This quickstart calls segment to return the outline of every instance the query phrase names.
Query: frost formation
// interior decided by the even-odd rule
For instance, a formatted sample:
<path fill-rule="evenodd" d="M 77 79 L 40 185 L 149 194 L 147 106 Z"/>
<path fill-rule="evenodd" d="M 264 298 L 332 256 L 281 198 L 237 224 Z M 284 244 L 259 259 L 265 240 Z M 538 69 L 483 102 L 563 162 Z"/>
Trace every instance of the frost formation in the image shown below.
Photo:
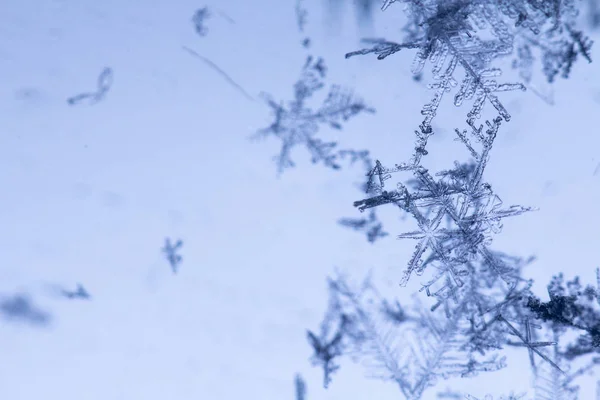
<path fill-rule="evenodd" d="M 600 362 L 598 357 L 580 369 L 572 369 L 569 359 L 597 352 L 600 345 L 598 322 L 580 296 L 594 297 L 591 290 L 568 297 L 555 289 L 549 303 L 540 302 L 531 291 L 532 282 L 522 277 L 522 268 L 534 260 L 510 256 L 491 248 L 494 235 L 501 231 L 504 219 L 528 212 L 534 208 L 515 205 L 506 206 L 483 177 L 499 129 L 512 118 L 499 98 L 503 92 L 532 88 L 535 92 L 534 71 L 540 70 L 549 84 L 559 77 L 567 78 L 576 59 L 581 57 L 591 63 L 591 43 L 575 26 L 575 0 L 385 0 L 383 10 L 395 3 L 403 4 L 409 16 L 404 39 L 398 43 L 383 39 L 364 40 L 370 47 L 348 53 L 346 58 L 374 53 L 380 61 L 404 49 L 417 51 L 411 71 L 420 78 L 425 75 L 425 64 L 430 63 L 429 79 L 433 97 L 421 110 L 423 118 L 415 133 L 416 143 L 410 159 L 387 167 L 377 159 L 367 175 L 366 191 L 369 196 L 353 203 L 362 212 L 389 204 L 414 219 L 417 228 L 396 237 L 416 241 L 415 248 L 399 283 L 405 287 L 414 276 L 423 277 L 420 290 L 434 301 L 428 311 L 419 305 L 410 314 L 403 309 L 399 320 L 390 319 L 382 300 L 369 280 L 356 288 L 348 284 L 345 276 L 329 280 L 331 300 L 321 328 L 321 338 L 309 332 L 316 359 L 321 362 L 327 384 L 339 366 L 335 358 L 346 355 L 366 366 L 371 376 L 396 383 L 406 399 L 420 400 L 426 390 L 451 377 L 467 377 L 504 368 L 506 362 L 499 352 L 510 345 L 528 351 L 530 367 L 536 379 L 535 400 L 576 398 L 577 389 L 571 382 Z M 455 128 L 456 140 L 464 145 L 471 159 L 466 162 L 455 162 L 454 168 L 436 173 L 424 166 L 429 138 L 435 133 L 432 124 L 444 96 L 452 92 L 455 107 L 470 103 L 464 128 Z M 500 59 L 514 56 L 514 66 L 524 83 L 502 83 L 497 80 L 501 75 Z M 559 344 L 561 330 L 567 327 L 584 331 L 577 343 L 561 351 Z M 401 172 L 412 177 L 390 187 L 392 176 Z M 362 219 L 354 227 L 365 227 L 370 219 Z M 328 343 L 325 338 L 329 332 L 336 332 Z"/>

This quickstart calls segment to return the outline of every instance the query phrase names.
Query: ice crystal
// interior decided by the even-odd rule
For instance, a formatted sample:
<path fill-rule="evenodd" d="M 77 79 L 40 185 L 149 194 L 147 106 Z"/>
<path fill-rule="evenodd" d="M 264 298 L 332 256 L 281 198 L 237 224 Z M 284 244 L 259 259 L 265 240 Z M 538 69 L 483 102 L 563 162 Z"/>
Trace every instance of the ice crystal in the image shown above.
<path fill-rule="evenodd" d="M 179 249 L 183 246 L 182 240 L 178 240 L 173 244 L 169 238 L 166 238 L 164 248 L 163 246 L 162 251 L 165 255 L 174 274 L 176 274 L 182 261 L 182 256 L 178 253 Z"/>
<path fill-rule="evenodd" d="M 302 70 L 300 77 L 294 86 L 294 99 L 287 104 L 282 102 L 278 103 L 268 95 L 263 95 L 267 103 L 272 110 L 275 120 L 270 126 L 257 132 L 255 138 L 275 136 L 282 141 L 281 153 L 275 157 L 278 173 L 282 173 L 285 169 L 296 166 L 291 157 L 291 150 L 297 146 L 303 146 L 311 153 L 313 163 L 322 162 L 325 166 L 335 169 L 340 169 L 339 159 L 340 155 L 336 148 L 338 143 L 334 141 L 326 141 L 316 136 L 323 124 L 337 130 L 342 130 L 342 124 L 358 114 L 365 112 L 373 113 L 374 109 L 367 106 L 360 97 L 356 96 L 352 91 L 337 85 L 331 87 L 326 97 L 319 107 L 313 110 L 308 104 L 308 100 L 317 92 L 325 87 L 326 66 L 323 59 L 308 56 Z"/>
<path fill-rule="evenodd" d="M 206 25 L 206 21 L 212 16 L 208 8 L 209 7 L 202 7 L 195 12 L 192 18 L 192 22 L 194 26 L 196 33 L 200 36 L 206 36 L 208 32 Z"/>
<path fill-rule="evenodd" d="M 420 399 L 425 390 L 435 385 L 438 380 L 453 377 L 471 377 L 481 372 L 494 371 L 504 366 L 504 359 L 495 355 L 482 355 L 466 348 L 465 344 L 469 342 L 471 325 L 463 317 L 469 304 L 463 300 L 454 310 L 450 318 L 434 314 L 420 306 L 415 307 L 412 312 L 407 313 L 397 303 L 393 315 L 389 303 L 382 298 L 369 279 L 365 280 L 358 290 L 352 287 L 342 275 L 329 280 L 330 294 L 334 300 L 330 304 L 326 320 L 331 321 L 338 319 L 344 321 L 335 335 L 337 352 L 331 357 L 330 361 L 347 354 L 367 367 L 370 377 L 394 381 L 407 399 Z"/>
<path fill-rule="evenodd" d="M 71 106 L 73 106 L 87 101 L 88 105 L 93 105 L 104 99 L 104 98 L 112 86 L 113 82 L 113 71 L 110 67 L 105 67 L 101 72 L 97 79 L 97 89 L 93 92 L 85 92 L 74 96 L 67 99 L 67 103 Z"/>

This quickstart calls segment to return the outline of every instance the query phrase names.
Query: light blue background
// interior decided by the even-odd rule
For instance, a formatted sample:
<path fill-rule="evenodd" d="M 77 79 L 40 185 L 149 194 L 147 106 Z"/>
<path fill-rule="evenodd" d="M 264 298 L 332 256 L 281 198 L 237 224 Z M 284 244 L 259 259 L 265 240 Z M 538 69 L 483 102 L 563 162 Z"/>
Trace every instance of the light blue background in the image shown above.
<path fill-rule="evenodd" d="M 337 172 L 311 165 L 304 150 L 293 153 L 299 167 L 277 178 L 271 158 L 280 149 L 276 138 L 253 144 L 247 137 L 272 121 L 269 108 L 257 98 L 261 90 L 289 100 L 305 56 L 291 1 L 240 1 L 200 3 L 189 1 L 6 0 L 0 3 L 0 294 L 28 293 L 36 304 L 53 315 L 52 325 L 45 329 L 0 321 L 0 400 L 58 399 L 79 400 L 293 399 L 293 375 L 300 371 L 308 383 L 308 399 L 397 399 L 400 395 L 393 385 L 367 380 L 358 366 L 344 365 L 328 391 L 321 389 L 322 371 L 309 365 L 305 328 L 316 329 L 327 303 L 325 277 L 337 266 L 360 280 L 371 267 L 386 291 L 406 299 L 418 286 L 401 289 L 396 285 L 415 243 L 392 238 L 406 230 L 394 209 L 379 213 L 392 236 L 370 246 L 362 235 L 335 225 L 338 218 L 358 215 L 351 202 L 364 197 L 353 185 L 362 179 L 358 167 Z M 596 129 L 600 106 L 600 68 L 579 60 L 570 79 L 555 84 L 556 105 L 550 107 L 530 92 L 502 97 L 514 120 L 501 128 L 486 177 L 506 203 L 538 206 L 540 211 L 505 221 L 505 229 L 496 239 L 492 248 L 523 256 L 536 255 L 539 259 L 525 271 L 542 296 L 550 276 L 561 271 L 593 283 L 595 268 L 600 265 L 600 171 L 600 140 Z M 353 87 L 378 113 L 351 120 L 343 132 L 322 131 L 323 138 L 338 138 L 342 147 L 367 148 L 385 164 L 406 160 L 412 151 L 413 131 L 420 121 L 419 109 L 432 94 L 409 77 L 413 52 L 404 52 L 377 63 L 373 56 L 344 60 L 344 53 L 358 48 L 359 34 L 397 39 L 403 16 L 399 6 L 377 14 L 373 32 L 359 32 L 349 11 L 336 25 L 328 20 L 321 0 L 305 2 L 309 11 L 308 32 L 313 39 L 315 55 L 326 55 L 330 81 Z M 450 168 L 454 159 L 467 160 L 467 151 L 451 140 L 466 111 L 446 104 L 438 117 L 427 163 L 433 169 Z M 454 385 L 479 396 L 529 388 L 527 356 L 525 351 L 511 356 L 508 370 Z M 97 76 L 106 65 L 114 69 L 114 84 L 104 101 L 94 106 L 67 107 L 66 98 L 94 88 Z M 180 275 L 173 276 L 160 250 L 165 236 L 184 239 Z M 187 45 L 220 66 L 258 101 L 248 101 L 212 70 L 180 48 Z M 196 36 L 190 20 L 195 10 L 205 4 L 230 16 L 234 24 L 216 14 L 207 21 L 208 37 Z M 94 297 L 92 302 L 67 301 L 52 293 L 53 284 L 71 288 L 81 281 Z M 590 399 L 595 380 L 585 381 L 581 398 Z"/>

